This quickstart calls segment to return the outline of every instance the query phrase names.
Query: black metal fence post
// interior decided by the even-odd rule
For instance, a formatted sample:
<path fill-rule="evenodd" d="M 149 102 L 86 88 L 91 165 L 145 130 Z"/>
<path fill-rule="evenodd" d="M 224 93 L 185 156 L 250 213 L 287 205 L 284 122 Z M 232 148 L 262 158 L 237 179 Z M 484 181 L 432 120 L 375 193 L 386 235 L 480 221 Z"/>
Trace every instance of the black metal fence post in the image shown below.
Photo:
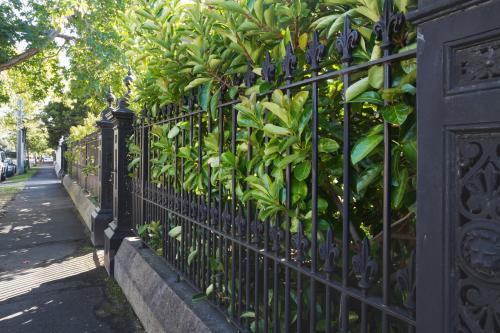
<path fill-rule="evenodd" d="M 114 169 L 112 173 L 113 177 L 113 220 L 105 231 L 104 242 L 105 255 L 104 260 L 106 269 L 109 275 L 113 277 L 114 271 L 114 257 L 121 243 L 124 238 L 132 235 L 132 208 L 131 185 L 130 178 L 128 174 L 128 150 L 127 143 L 133 131 L 134 114 L 128 107 L 128 98 L 130 91 L 130 85 L 132 80 L 130 70 L 128 75 L 124 81 L 129 92 L 120 100 L 117 110 L 112 111 L 108 119 L 112 121 L 114 134 L 114 147 L 113 149 Z"/>
<path fill-rule="evenodd" d="M 500 94 L 500 24 L 498 20 L 500 1 L 420 0 L 418 10 L 410 17 L 418 26 L 418 88 L 417 103 L 418 113 L 418 159 L 416 283 L 417 333 L 438 332 L 471 332 L 476 333 L 499 332 L 500 264 L 500 109 L 498 101 Z"/>
<path fill-rule="evenodd" d="M 61 180 L 68 172 L 68 162 L 66 157 L 65 154 L 66 153 L 68 148 L 66 140 L 66 138 L 64 138 L 61 145 L 61 169 L 60 174 Z"/>
<path fill-rule="evenodd" d="M 108 106 L 101 114 L 101 120 L 97 121 L 96 125 L 99 130 L 99 134 L 98 169 L 98 183 L 99 187 L 98 192 L 98 206 L 91 216 L 91 240 L 94 246 L 104 246 L 104 231 L 113 218 L 113 186 L 111 180 L 111 175 L 113 168 L 113 123 L 109 120 L 105 116 L 113 111 L 112 105 L 114 101 L 114 97 L 110 89 L 107 96 Z"/>

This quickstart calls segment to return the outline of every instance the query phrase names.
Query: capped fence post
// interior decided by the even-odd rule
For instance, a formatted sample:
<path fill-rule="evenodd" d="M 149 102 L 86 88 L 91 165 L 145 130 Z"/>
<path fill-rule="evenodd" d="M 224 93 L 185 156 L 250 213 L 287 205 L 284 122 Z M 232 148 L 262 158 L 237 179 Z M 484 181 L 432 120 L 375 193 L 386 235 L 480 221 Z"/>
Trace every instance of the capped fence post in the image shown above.
<path fill-rule="evenodd" d="M 106 269 L 109 275 L 113 277 L 114 271 L 114 257 L 121 243 L 124 238 L 132 235 L 132 200 L 130 188 L 130 178 L 128 175 L 128 153 L 127 142 L 133 130 L 134 113 L 128 107 L 128 97 L 130 93 L 130 85 L 132 80 L 130 70 L 129 74 L 124 80 L 128 92 L 119 102 L 118 108 L 110 113 L 107 118 L 112 121 L 113 127 L 113 139 L 114 145 L 113 152 L 114 168 L 112 173 L 113 191 L 113 219 L 104 233 L 104 248 L 105 252 L 104 261 Z"/>
<path fill-rule="evenodd" d="M 499 331 L 500 231 L 500 110 L 498 102 L 500 94 L 500 25 L 498 19 L 500 1 L 464 0 L 420 0 L 418 10 L 409 17 L 418 26 L 417 107 L 418 112 L 417 123 L 418 132 L 417 205 L 416 289 L 417 333 L 440 332 L 467 332 L 482 333 Z"/>
<path fill-rule="evenodd" d="M 106 115 L 113 111 L 113 103 L 115 99 L 110 88 L 107 97 L 108 106 L 101 112 L 101 120 L 97 121 L 96 125 L 99 130 L 98 172 L 98 206 L 91 216 L 91 240 L 94 246 L 104 246 L 104 231 L 113 219 L 113 187 L 112 183 L 113 159 L 113 124 L 111 120 L 106 119 Z"/>
<path fill-rule="evenodd" d="M 68 162 L 66 157 L 65 154 L 66 153 L 68 148 L 66 140 L 68 139 L 64 138 L 63 139 L 61 145 L 61 165 L 60 178 L 63 179 L 64 177 L 68 172 Z"/>

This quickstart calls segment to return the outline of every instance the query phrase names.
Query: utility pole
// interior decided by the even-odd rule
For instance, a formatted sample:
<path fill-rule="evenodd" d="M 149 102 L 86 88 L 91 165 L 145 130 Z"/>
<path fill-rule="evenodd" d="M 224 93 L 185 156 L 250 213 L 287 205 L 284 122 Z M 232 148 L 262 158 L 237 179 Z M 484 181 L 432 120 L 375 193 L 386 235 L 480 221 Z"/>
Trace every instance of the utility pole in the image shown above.
<path fill-rule="evenodd" d="M 17 169 L 19 174 L 25 173 L 25 167 L 24 163 L 25 159 L 24 152 L 25 154 L 25 137 L 23 134 L 24 122 L 23 124 L 24 110 L 24 106 L 23 102 L 20 98 L 18 101 L 17 120 L 17 140 L 16 147 Z"/>

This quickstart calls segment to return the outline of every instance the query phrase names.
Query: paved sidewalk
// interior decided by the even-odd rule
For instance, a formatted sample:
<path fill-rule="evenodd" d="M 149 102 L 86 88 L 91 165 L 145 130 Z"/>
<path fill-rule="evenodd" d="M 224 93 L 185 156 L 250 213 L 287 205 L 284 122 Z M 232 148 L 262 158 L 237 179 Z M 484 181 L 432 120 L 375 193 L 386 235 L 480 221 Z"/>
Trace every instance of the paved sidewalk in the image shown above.
<path fill-rule="evenodd" d="M 45 166 L 27 182 L 25 188 L 5 207 L 6 213 L 0 217 L 0 332 L 58 333 L 99 332 L 144 332 L 118 286 L 107 275 L 102 265 L 102 251 L 96 251 L 91 245 L 71 201 L 56 176 L 52 167 Z"/>

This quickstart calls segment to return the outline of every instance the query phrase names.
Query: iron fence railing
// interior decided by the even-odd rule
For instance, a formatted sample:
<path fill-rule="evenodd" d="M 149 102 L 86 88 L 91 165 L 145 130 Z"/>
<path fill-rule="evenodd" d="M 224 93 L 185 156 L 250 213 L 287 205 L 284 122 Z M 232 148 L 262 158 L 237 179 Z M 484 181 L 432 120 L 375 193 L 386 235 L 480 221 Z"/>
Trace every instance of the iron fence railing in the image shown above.
<path fill-rule="evenodd" d="M 94 132 L 84 138 L 69 145 L 67 156 L 68 164 L 68 171 L 70 176 L 74 180 L 93 197 L 97 199 L 98 203 L 99 191 L 98 168 L 98 155 L 100 147 L 100 143 L 99 132 Z"/>
<path fill-rule="evenodd" d="M 381 164 L 382 186 L 371 204 L 373 216 L 365 218 L 381 222 L 380 234 L 361 238 L 352 225 L 353 218 L 362 219 L 355 208 L 363 198 L 354 195 L 351 154 L 354 139 L 366 134 L 353 132 L 353 125 L 365 121 L 363 113 L 343 98 L 342 120 L 328 113 L 329 105 L 322 105 L 323 97 L 335 83 L 344 97 L 354 78 L 359 78 L 375 66 L 383 67 L 383 89 L 393 88 L 392 67 L 415 58 L 415 49 L 392 54 L 389 29 L 394 29 L 390 22 L 379 27 L 384 53 L 382 58 L 351 66 L 352 52 L 357 38 L 347 16 L 344 29 L 337 42 L 344 66 L 340 69 L 329 71 L 321 68 L 320 62 L 324 47 L 315 35 L 307 50 L 310 67 L 300 81 L 294 74 L 294 56 L 292 46 L 288 45 L 283 63 L 284 83 L 277 88 L 290 98 L 307 91 L 311 97 L 304 108 L 312 112 L 303 121 L 310 129 L 310 164 L 302 167 L 310 170 L 306 185 L 298 181 L 291 164 L 285 164 L 283 178 L 277 174 L 268 179 L 263 175 L 270 166 L 265 164 L 258 178 L 248 165 L 263 159 L 253 137 L 259 131 L 243 126 L 241 100 L 224 101 L 227 94 L 222 94 L 214 110 L 204 110 L 191 95 L 180 105 L 167 105 L 156 113 L 146 110 L 135 124 L 133 141 L 139 152 L 135 154 L 137 166 L 132 177 L 133 219 L 137 232 L 188 282 L 200 292 L 199 298 L 207 297 L 239 330 L 258 332 L 414 332 L 416 324 L 414 234 L 398 235 L 392 231 L 398 225 L 391 204 L 394 179 L 390 173 L 397 165 L 392 155 L 395 127 L 380 118 L 369 118 L 379 127 L 383 148 Z M 261 200 L 274 201 L 273 185 L 278 177 L 285 184 L 277 199 L 287 208 L 274 215 L 262 215 L 266 208 L 253 197 L 242 195 L 255 188 L 264 187 L 270 196 Z M 321 139 L 337 129 L 336 137 L 341 144 L 338 176 L 324 174 L 324 163 L 335 163 L 322 155 Z M 306 206 L 311 207 L 308 216 L 296 217 L 294 186 L 307 194 Z M 262 67 L 264 79 L 274 84 L 272 59 L 268 57 Z M 322 209 L 324 196 L 330 196 L 336 204 L 325 213 Z M 298 148 L 287 144 L 280 156 L 292 156 Z M 251 87 L 255 78 L 250 67 L 245 79 L 246 86 Z M 257 98 L 273 100 L 272 91 L 258 94 Z M 247 182 L 241 182 L 240 170 L 247 170 Z M 275 138 L 265 137 L 266 144 Z"/>

